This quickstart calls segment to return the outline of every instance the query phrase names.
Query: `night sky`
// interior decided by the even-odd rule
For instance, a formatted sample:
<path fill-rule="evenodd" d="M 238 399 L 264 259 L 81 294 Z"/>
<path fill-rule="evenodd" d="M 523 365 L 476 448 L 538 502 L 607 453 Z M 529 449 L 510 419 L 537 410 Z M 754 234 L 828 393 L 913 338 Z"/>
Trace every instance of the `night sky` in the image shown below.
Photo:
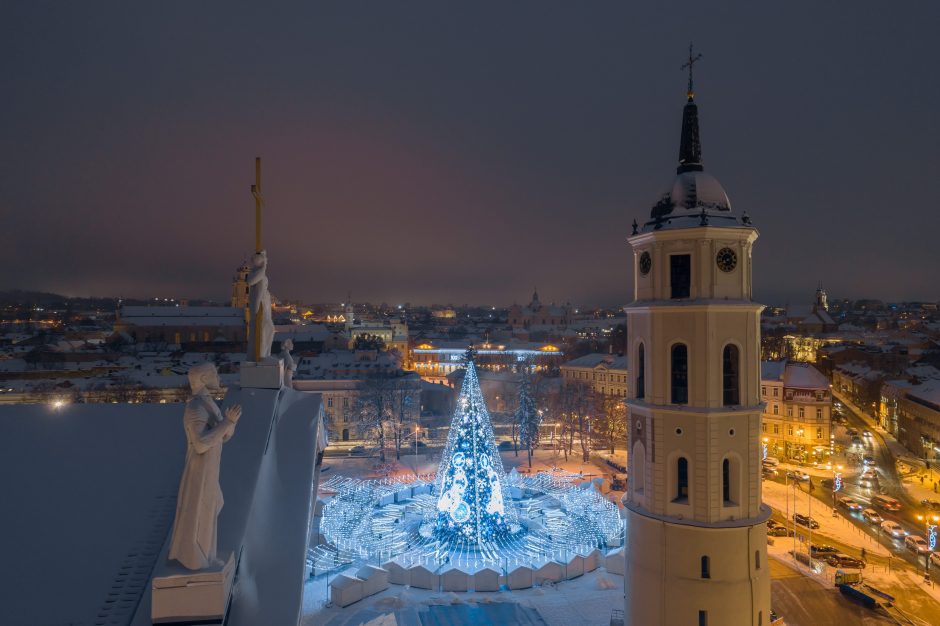
<path fill-rule="evenodd" d="M 938 26 L 940 2 L 779 3 L 654 3 L 444 2 L 307 3 L 290 9 L 229 2 L 24 2 L 5 3 L 0 52 L 0 178 L 3 224 L 0 234 L 0 288 L 42 289 L 66 294 L 228 298 L 232 272 L 253 247 L 253 157 L 264 158 L 265 234 L 272 293 L 283 298 L 339 302 L 350 289 L 355 301 L 508 305 L 527 301 L 535 285 L 543 300 L 615 306 L 632 300 L 629 224 L 644 217 L 674 177 L 686 77 L 680 70 L 691 38 L 704 57 L 695 67 L 705 169 L 722 181 L 736 211 L 747 210 L 762 234 L 755 247 L 755 296 L 764 303 L 809 303 L 819 280 L 833 297 L 936 300 L 940 251 Z"/>

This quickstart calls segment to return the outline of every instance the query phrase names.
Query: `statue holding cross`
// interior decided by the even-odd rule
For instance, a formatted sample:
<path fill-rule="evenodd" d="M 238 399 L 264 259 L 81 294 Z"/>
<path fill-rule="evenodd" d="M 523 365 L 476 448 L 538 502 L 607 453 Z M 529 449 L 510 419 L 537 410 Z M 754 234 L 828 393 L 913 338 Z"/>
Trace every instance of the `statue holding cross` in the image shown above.
<path fill-rule="evenodd" d="M 255 253 L 252 258 L 252 268 L 246 278 L 249 288 L 248 302 L 249 306 L 249 325 L 247 359 L 253 362 L 260 362 L 271 355 L 271 348 L 274 336 L 274 326 L 272 316 L 272 299 L 268 290 L 267 265 L 267 255 L 261 244 L 261 211 L 263 204 L 263 198 L 261 194 L 261 160 L 259 156 L 256 160 L 256 182 L 250 187 L 255 200 L 255 220 L 256 224 Z"/>

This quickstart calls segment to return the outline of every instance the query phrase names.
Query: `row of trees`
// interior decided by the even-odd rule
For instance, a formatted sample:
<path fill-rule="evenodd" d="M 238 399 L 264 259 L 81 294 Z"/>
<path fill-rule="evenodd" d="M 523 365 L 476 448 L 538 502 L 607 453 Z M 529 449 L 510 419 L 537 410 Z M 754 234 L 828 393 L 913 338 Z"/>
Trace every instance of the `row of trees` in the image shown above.
<path fill-rule="evenodd" d="M 533 448 L 537 447 L 547 434 L 542 426 L 543 419 L 548 420 L 552 428 L 551 435 L 553 448 L 561 450 L 566 461 L 578 445 L 582 460 L 588 461 L 591 448 L 603 446 L 612 453 L 617 445 L 625 446 L 626 430 L 626 407 L 621 397 L 596 393 L 590 385 L 574 383 L 563 384 L 559 378 L 544 377 L 533 374 L 531 365 L 525 364 L 520 367 L 519 401 L 517 410 L 512 414 L 512 436 L 516 455 L 521 449 L 527 452 L 530 467 Z"/>
<path fill-rule="evenodd" d="M 391 376 L 377 376 L 363 380 L 360 384 L 356 399 L 348 412 L 358 424 L 360 432 L 366 440 L 374 442 L 379 452 L 381 462 L 387 461 L 387 448 L 391 445 L 395 452 L 396 459 L 400 458 L 401 449 L 414 434 L 413 428 L 420 411 L 420 385 L 413 377 Z"/>

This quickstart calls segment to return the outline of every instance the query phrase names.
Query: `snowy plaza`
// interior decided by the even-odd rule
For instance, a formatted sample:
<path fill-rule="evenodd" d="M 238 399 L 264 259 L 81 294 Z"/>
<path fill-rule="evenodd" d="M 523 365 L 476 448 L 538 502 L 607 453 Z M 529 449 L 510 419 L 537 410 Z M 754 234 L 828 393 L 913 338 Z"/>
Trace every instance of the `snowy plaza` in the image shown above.
<path fill-rule="evenodd" d="M 369 479 L 338 475 L 322 481 L 316 519 L 317 540 L 307 554 L 316 590 L 325 588 L 316 579 L 328 580 L 332 606 L 346 606 L 385 589 L 391 584 L 432 591 L 459 592 L 491 592 L 527 589 L 569 580 L 602 567 L 622 575 L 622 551 L 623 523 L 616 505 L 602 495 L 603 478 L 584 481 L 581 475 L 558 468 L 527 475 L 514 469 L 505 473 L 473 364 L 468 360 L 466 377 L 436 476 L 398 476 Z"/>

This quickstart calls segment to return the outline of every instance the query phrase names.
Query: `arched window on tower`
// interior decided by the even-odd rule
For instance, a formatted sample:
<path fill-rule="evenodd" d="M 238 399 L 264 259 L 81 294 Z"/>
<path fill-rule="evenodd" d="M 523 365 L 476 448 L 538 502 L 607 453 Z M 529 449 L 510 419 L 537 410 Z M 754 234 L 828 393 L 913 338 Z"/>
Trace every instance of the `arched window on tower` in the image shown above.
<path fill-rule="evenodd" d="M 645 489 L 645 467 L 646 463 L 645 456 L 645 447 L 641 442 L 637 441 L 633 447 L 633 452 L 631 456 L 632 466 L 632 471 L 630 475 L 632 478 L 632 485 L 635 494 L 642 495 Z"/>
<path fill-rule="evenodd" d="M 741 469 L 740 458 L 732 454 L 722 460 L 722 494 L 723 506 L 734 506 L 740 503 L 741 485 Z"/>
<path fill-rule="evenodd" d="M 671 353 L 671 402 L 674 404 L 686 404 L 688 401 L 688 350 L 685 344 L 677 343 L 672 346 Z"/>
<path fill-rule="evenodd" d="M 679 502 L 684 503 L 688 501 L 689 491 L 689 483 L 688 460 L 684 457 L 678 457 L 676 464 L 676 488 L 674 502 Z"/>
<path fill-rule="evenodd" d="M 645 398 L 645 351 L 644 344 L 640 343 L 638 347 L 636 369 L 637 373 L 636 380 L 636 398 L 641 399 Z"/>
<path fill-rule="evenodd" d="M 730 460 L 726 457 L 722 463 L 722 486 L 723 500 L 727 503 L 732 501 L 731 494 L 731 483 Z"/>
<path fill-rule="evenodd" d="M 739 361 L 739 351 L 736 345 L 729 344 L 724 347 L 722 360 L 723 382 L 723 404 L 726 406 L 736 405 L 740 404 Z"/>

